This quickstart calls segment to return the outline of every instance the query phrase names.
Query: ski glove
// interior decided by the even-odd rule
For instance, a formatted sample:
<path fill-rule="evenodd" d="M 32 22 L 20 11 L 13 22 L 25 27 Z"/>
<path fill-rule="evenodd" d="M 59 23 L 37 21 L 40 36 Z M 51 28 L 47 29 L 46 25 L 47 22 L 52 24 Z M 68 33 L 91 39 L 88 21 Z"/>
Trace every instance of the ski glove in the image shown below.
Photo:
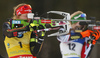
<path fill-rule="evenodd" d="M 100 36 L 100 33 L 97 29 L 97 32 L 93 32 L 92 36 L 93 36 L 95 40 L 98 40 Z"/>
<path fill-rule="evenodd" d="M 94 39 L 92 42 L 92 43 L 94 46 L 96 42 L 100 37 L 100 33 L 97 29 L 97 32 L 94 32 L 92 35 L 92 36 Z"/>
<path fill-rule="evenodd" d="M 37 30 L 37 26 L 39 26 L 39 24 L 37 24 L 31 23 L 29 26 L 30 31 L 32 31 Z"/>
<path fill-rule="evenodd" d="M 80 33 L 84 39 L 84 37 L 89 37 L 91 34 L 92 33 L 94 32 L 90 30 L 87 30 Z"/>

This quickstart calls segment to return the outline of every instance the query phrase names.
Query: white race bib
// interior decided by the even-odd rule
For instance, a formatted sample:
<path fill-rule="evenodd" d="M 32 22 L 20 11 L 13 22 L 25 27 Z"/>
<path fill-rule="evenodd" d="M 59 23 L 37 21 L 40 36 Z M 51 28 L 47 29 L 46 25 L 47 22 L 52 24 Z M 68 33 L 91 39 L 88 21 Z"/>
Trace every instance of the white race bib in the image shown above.
<path fill-rule="evenodd" d="M 70 42 L 63 43 L 65 42 L 61 42 L 60 44 L 60 48 L 62 56 L 62 58 L 75 57 L 79 57 L 80 58 L 81 56 L 82 45 L 83 46 L 81 43 L 69 41 Z"/>

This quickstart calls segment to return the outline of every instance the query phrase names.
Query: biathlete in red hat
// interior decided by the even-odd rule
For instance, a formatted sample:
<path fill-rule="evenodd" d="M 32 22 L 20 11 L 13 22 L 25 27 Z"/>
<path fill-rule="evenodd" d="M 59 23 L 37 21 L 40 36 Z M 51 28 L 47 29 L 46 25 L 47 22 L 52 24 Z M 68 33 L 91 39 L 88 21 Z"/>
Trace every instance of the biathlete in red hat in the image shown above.
<path fill-rule="evenodd" d="M 32 27 L 34 30 L 35 31 L 35 27 L 37 27 L 35 25 L 30 27 L 29 29 L 29 26 L 24 26 L 24 27 L 21 25 L 17 23 L 21 23 L 19 22 L 15 22 L 16 24 L 14 25 L 16 25 L 12 30 L 12 22 L 11 24 L 12 21 L 17 19 L 26 20 L 27 23 L 28 21 L 28 23 L 32 20 L 28 18 L 27 15 L 28 13 L 32 13 L 32 9 L 30 5 L 28 4 L 23 3 L 18 5 L 14 8 L 13 18 L 8 21 L 10 22 L 5 22 L 3 25 L 2 30 L 3 28 L 3 33 L 5 40 L 4 41 L 5 45 L 8 55 L 9 58 L 36 58 L 37 53 L 40 51 L 40 47 L 41 45 L 44 40 L 43 37 L 44 37 L 43 33 L 44 35 L 43 31 L 42 33 L 39 37 L 39 39 L 37 39 L 37 34 L 35 33 L 37 32 L 29 31 L 25 31 L 28 30 Z M 39 24 L 38 28 L 42 27 L 40 25 Z M 21 28 L 18 28 L 19 27 Z"/>

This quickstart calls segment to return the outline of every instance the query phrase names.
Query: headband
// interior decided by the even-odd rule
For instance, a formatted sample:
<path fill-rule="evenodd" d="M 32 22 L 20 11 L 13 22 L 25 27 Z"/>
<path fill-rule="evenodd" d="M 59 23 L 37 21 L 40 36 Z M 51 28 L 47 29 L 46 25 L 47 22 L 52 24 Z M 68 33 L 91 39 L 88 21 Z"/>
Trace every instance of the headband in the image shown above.
<path fill-rule="evenodd" d="M 24 6 L 20 6 L 17 10 L 16 8 L 16 12 L 17 16 L 23 14 L 28 13 L 32 13 L 31 9 L 32 11 L 32 9 L 30 5 L 22 5 Z"/>

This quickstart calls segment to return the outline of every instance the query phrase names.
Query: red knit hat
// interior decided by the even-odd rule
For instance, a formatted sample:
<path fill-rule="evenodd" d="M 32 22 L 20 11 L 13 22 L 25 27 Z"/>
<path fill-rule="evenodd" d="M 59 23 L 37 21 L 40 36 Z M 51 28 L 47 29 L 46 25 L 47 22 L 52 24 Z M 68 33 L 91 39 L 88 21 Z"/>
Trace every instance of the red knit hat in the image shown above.
<path fill-rule="evenodd" d="M 20 6 L 17 10 L 16 8 L 16 12 L 17 16 L 23 14 L 28 13 L 32 13 L 31 9 L 32 11 L 32 9 L 30 5 L 22 5 L 24 6 Z"/>

